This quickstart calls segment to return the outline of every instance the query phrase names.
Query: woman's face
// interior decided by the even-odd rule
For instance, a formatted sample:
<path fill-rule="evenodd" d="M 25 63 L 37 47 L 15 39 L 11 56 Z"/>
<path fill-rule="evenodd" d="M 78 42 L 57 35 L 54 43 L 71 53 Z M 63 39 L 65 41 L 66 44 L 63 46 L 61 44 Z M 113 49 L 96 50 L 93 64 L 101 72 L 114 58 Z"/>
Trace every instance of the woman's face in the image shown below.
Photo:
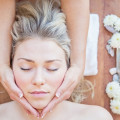
<path fill-rule="evenodd" d="M 13 61 L 13 70 L 16 82 L 16 83 L 21 90 L 23 91 L 24 95 L 24 96 L 27 100 L 34 108 L 39 109 L 43 109 L 52 99 L 55 95 L 55 93 L 57 89 L 61 84 L 64 78 L 65 73 L 67 69 L 67 66 L 65 58 L 65 54 L 63 50 L 54 42 L 49 40 L 45 40 L 43 41 L 39 39 L 41 38 L 32 38 L 34 39 L 30 39 L 23 42 L 19 45 L 17 46 L 15 54 Z"/>

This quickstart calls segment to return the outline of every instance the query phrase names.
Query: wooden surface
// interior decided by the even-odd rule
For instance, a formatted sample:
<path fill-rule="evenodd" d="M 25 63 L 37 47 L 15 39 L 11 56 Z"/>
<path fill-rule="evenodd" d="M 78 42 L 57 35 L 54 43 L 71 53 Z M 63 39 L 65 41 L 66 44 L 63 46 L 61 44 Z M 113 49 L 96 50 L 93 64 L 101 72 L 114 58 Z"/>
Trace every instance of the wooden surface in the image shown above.
<path fill-rule="evenodd" d="M 112 57 L 109 55 L 108 54 L 105 47 L 108 41 L 112 35 L 112 34 L 107 31 L 104 27 L 103 24 L 103 20 L 106 15 L 110 14 L 114 14 L 120 17 L 120 1 L 118 0 L 91 0 L 90 3 L 90 9 L 91 13 L 97 13 L 99 15 L 100 19 L 100 31 L 98 47 L 98 71 L 99 69 L 98 75 L 97 75 L 93 77 L 87 77 L 87 79 L 91 80 L 93 82 L 95 79 L 95 95 L 94 99 L 89 98 L 83 102 L 87 104 L 92 104 L 99 105 L 106 108 L 112 115 L 114 119 L 115 120 L 120 120 L 120 115 L 116 115 L 112 113 L 109 107 L 110 100 L 107 96 L 105 92 L 105 89 L 108 82 L 112 81 L 112 77 L 109 73 L 109 69 L 115 67 L 116 65 L 115 61 L 115 57 Z"/>
<path fill-rule="evenodd" d="M 109 99 L 106 94 L 105 92 L 105 88 L 108 82 L 110 82 L 112 80 L 112 76 L 109 73 L 109 69 L 113 67 L 115 67 L 115 57 L 113 57 L 113 58 L 109 56 L 105 48 L 107 41 L 111 36 L 112 34 L 110 33 L 104 28 L 103 23 L 103 19 L 106 15 L 111 14 L 115 14 L 119 16 L 120 16 L 120 9 L 119 5 L 120 1 L 118 0 L 91 0 L 90 3 L 90 9 L 91 13 L 97 13 L 99 15 L 100 19 L 100 32 L 99 36 L 98 51 L 98 69 L 99 71 L 97 75 L 92 77 L 88 77 L 86 78 L 93 82 L 94 80 L 95 82 L 95 95 L 94 99 L 89 98 L 82 103 L 91 104 L 99 105 L 106 108 L 107 110 L 111 112 L 109 108 Z M 8 96 L 6 92 L 5 93 L 1 93 L 5 91 L 2 86 L 0 85 L 0 103 L 6 102 L 11 100 L 10 99 Z M 116 115 L 111 113 L 114 119 L 115 120 L 120 120 L 120 115 Z"/>

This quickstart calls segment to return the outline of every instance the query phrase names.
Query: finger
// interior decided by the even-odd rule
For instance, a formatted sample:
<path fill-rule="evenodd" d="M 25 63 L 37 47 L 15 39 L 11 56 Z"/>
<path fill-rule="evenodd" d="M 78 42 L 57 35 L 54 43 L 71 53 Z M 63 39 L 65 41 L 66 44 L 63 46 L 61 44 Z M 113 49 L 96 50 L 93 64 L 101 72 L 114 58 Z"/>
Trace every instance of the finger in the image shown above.
<path fill-rule="evenodd" d="M 17 86 L 15 83 L 11 83 L 7 86 L 9 89 L 9 91 L 18 97 L 21 98 L 23 97 L 23 93 L 22 92 Z"/>
<path fill-rule="evenodd" d="M 2 84 L 8 93 L 11 99 L 14 100 L 16 99 L 14 99 L 15 97 L 15 95 L 12 91 L 11 93 L 11 90 L 6 86 L 4 82 Z M 13 96 L 14 96 L 14 97 L 13 97 Z"/>
<path fill-rule="evenodd" d="M 51 102 L 46 106 L 48 107 L 46 107 L 42 110 L 41 117 L 43 118 L 49 111 L 53 109 L 54 106 L 58 103 L 60 99 L 59 99 L 56 97 L 54 97 Z"/>
<path fill-rule="evenodd" d="M 54 97 L 50 103 L 42 110 L 41 117 L 43 118 L 48 112 L 52 111 L 55 106 L 67 98 L 65 97 L 71 94 L 69 94 L 66 92 L 66 93 L 59 97 L 60 98 Z"/>
<path fill-rule="evenodd" d="M 21 99 L 23 97 L 23 93 L 22 92 L 17 86 L 14 81 L 14 78 L 12 73 L 9 73 L 8 76 L 6 74 L 5 78 L 6 80 L 2 82 L 6 85 L 6 86 L 8 89 L 9 94 L 10 92 L 16 95 L 17 97 L 18 95 Z"/>
<path fill-rule="evenodd" d="M 23 96 L 20 100 L 19 97 L 17 97 L 13 94 L 12 93 L 12 98 L 16 101 L 20 103 L 26 111 L 28 111 L 32 114 L 37 117 L 39 117 L 39 112 L 30 105 L 27 100 L 26 100 Z"/>
<path fill-rule="evenodd" d="M 5 84 L 1 82 L 1 83 L 5 89 L 8 93 L 9 95 L 9 90 Z"/>
<path fill-rule="evenodd" d="M 72 78 L 71 76 L 67 74 L 65 77 L 63 82 L 61 86 L 57 89 L 56 93 L 56 97 L 60 97 L 63 93 L 64 95 L 64 92 L 68 90 L 68 88 L 70 88 L 73 83 L 74 85 L 75 80 L 73 76 Z M 73 79 L 74 79 L 74 80 L 73 81 Z"/>

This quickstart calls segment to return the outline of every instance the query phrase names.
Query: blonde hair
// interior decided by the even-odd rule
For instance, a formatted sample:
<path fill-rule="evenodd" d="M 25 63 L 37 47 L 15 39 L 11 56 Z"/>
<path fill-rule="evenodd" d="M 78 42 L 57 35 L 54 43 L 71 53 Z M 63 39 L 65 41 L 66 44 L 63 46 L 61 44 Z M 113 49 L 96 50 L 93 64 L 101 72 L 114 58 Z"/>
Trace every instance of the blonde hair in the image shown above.
<path fill-rule="evenodd" d="M 29 38 L 35 37 L 39 37 L 45 40 L 45 38 L 50 38 L 53 40 L 64 50 L 66 57 L 67 64 L 69 64 L 70 52 L 70 40 L 67 33 L 66 23 L 65 18 L 66 18 L 64 14 L 62 13 L 60 8 L 60 4 L 59 0 L 35 0 L 37 1 L 33 4 L 29 1 L 19 2 L 17 5 L 16 10 L 16 14 L 15 21 L 13 25 L 12 33 L 13 41 L 13 50 L 12 52 L 14 56 L 14 54 L 16 45 L 25 40 Z"/>
<path fill-rule="evenodd" d="M 43 39 L 41 40 L 45 40 L 45 38 L 50 38 L 54 41 L 64 50 L 66 56 L 66 60 L 69 68 L 70 62 L 69 63 L 70 53 L 70 40 L 67 33 L 66 23 L 65 19 L 66 19 L 65 15 L 63 14 L 60 8 L 60 1 L 58 0 L 36 0 L 36 1 L 33 5 L 32 3 L 28 1 L 20 2 L 17 4 L 16 11 L 15 21 L 13 25 L 12 34 L 13 42 L 12 53 L 14 57 L 14 55 L 15 49 L 18 44 L 27 39 L 35 37 L 39 37 Z M 77 102 L 81 102 L 83 99 L 83 93 L 94 89 L 93 88 L 92 84 L 88 81 L 84 80 L 82 80 L 75 89 L 71 96 L 72 100 L 73 101 Z M 85 86 L 87 86 L 87 87 L 84 91 Z"/>

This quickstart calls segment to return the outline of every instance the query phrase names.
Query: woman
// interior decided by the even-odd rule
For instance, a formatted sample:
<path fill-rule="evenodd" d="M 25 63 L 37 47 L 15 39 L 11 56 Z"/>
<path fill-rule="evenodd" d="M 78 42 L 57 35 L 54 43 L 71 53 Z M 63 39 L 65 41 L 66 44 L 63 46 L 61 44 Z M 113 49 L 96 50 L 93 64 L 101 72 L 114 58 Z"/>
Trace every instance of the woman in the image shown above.
<path fill-rule="evenodd" d="M 16 17 L 15 21 L 13 25 L 12 35 L 13 39 L 12 56 L 12 67 L 15 79 L 17 85 L 22 91 L 27 102 L 40 113 L 49 103 L 54 97 L 57 89 L 62 83 L 64 79 L 66 71 L 69 67 L 70 63 L 69 59 L 70 57 L 70 40 L 67 34 L 67 31 L 65 23 L 65 16 L 59 9 L 60 5 L 58 0 L 39 0 L 34 5 L 29 2 L 22 2 L 18 4 L 17 8 Z M 100 107 L 96 106 L 92 106 L 73 103 L 67 101 L 63 101 L 56 106 L 53 110 L 54 111 L 47 113 L 46 117 L 42 116 L 43 120 L 64 120 L 68 119 L 73 120 L 86 120 L 90 119 L 95 120 L 112 120 L 111 115 L 104 109 Z M 11 120 L 15 119 L 20 120 L 36 120 L 37 118 L 31 115 L 27 115 L 26 111 L 19 105 L 15 102 L 11 102 L 0 105 L 0 119 L 3 120 L 7 119 Z"/>
<path fill-rule="evenodd" d="M 69 98 L 73 90 L 80 80 L 83 75 L 85 63 L 86 44 L 88 27 L 89 19 L 89 0 L 61 0 L 61 6 L 63 11 L 66 15 L 67 17 L 67 26 L 69 30 L 69 34 L 71 39 L 71 50 L 72 48 L 71 57 L 71 61 L 69 69 L 67 71 L 63 82 L 56 92 L 56 96 L 54 98 L 48 105 L 45 109 L 44 107 L 42 114 L 46 114 L 48 112 L 57 104 L 63 100 Z M 0 56 L 0 66 L 0 81 L 5 88 L 9 94 L 11 98 L 17 101 L 23 105 L 25 109 L 27 109 L 30 113 L 35 115 L 38 116 L 38 114 L 36 110 L 32 108 L 30 104 L 25 100 L 22 92 L 15 84 L 12 70 L 10 68 L 10 58 L 9 60 L 11 43 L 12 42 L 10 32 L 15 13 L 15 0 L 0 0 L 0 17 L 1 15 L 0 24 L 0 49 L 1 47 Z"/>

